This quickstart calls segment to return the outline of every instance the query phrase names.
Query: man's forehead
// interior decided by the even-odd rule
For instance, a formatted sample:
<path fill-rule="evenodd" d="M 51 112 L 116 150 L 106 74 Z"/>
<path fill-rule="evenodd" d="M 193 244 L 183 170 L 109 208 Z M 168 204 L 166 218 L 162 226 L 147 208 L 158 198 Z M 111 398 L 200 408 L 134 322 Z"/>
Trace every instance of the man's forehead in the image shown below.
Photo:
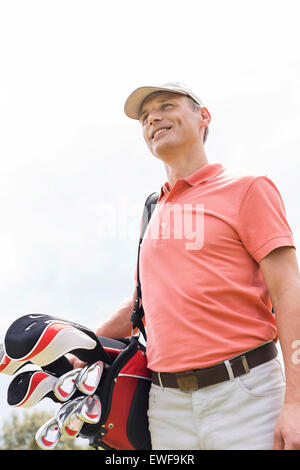
<path fill-rule="evenodd" d="M 179 99 L 186 95 L 181 94 L 173 92 L 165 91 L 159 91 L 153 93 L 146 98 L 143 102 L 140 109 L 140 113 L 141 113 L 145 110 L 145 106 L 151 104 L 152 101 L 162 102 L 168 99 Z"/>

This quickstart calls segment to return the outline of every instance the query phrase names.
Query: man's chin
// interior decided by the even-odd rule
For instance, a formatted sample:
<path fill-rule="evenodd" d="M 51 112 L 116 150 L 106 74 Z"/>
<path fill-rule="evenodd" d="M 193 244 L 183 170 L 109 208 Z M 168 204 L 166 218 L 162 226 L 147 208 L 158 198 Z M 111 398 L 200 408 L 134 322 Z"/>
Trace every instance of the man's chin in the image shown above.
<path fill-rule="evenodd" d="M 156 145 L 150 149 L 152 154 L 156 157 L 163 160 L 169 160 L 169 159 L 174 151 L 174 147 L 175 147 L 174 143 L 173 143 L 169 141 L 167 142 L 161 142 Z"/>

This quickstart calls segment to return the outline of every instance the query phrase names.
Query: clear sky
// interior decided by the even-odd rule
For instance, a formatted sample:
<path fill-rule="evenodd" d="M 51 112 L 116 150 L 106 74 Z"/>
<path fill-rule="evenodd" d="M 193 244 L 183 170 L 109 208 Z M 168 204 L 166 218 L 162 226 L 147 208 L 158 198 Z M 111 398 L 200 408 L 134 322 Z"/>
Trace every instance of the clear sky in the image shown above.
<path fill-rule="evenodd" d="M 299 85 L 300 67 L 298 1 L 185 0 L 139 1 L 134 0 L 107 2 L 84 0 L 0 0 L 0 200 L 1 208 L 0 231 L 0 341 L 13 320 L 26 313 L 41 312 L 60 316 L 95 328 L 126 297 L 132 294 L 138 229 L 143 203 L 149 193 L 158 190 L 166 178 L 162 164 L 150 155 L 142 139 L 140 125 L 123 114 L 125 98 L 137 86 L 176 80 L 185 82 L 199 94 L 212 116 L 206 151 L 210 162 L 222 162 L 226 167 L 246 169 L 268 175 L 279 188 L 285 203 L 288 219 L 298 245 L 300 241 L 299 200 L 300 89 Z M 10 378 L 3 375 L 0 379 L 1 416 L 7 416 L 6 393 Z M 114 207 L 116 217 L 109 222 L 110 235 L 105 237 L 105 211 Z"/>

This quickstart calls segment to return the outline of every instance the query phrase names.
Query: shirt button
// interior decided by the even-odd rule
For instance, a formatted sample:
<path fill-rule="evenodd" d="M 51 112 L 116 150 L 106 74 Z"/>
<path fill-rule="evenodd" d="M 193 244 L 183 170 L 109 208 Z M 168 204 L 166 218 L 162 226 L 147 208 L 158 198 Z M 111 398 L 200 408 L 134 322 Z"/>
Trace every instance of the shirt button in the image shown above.
<path fill-rule="evenodd" d="M 165 227 L 166 223 L 164 222 L 162 222 L 161 225 L 161 227 Z"/>
<path fill-rule="evenodd" d="M 167 202 L 166 205 L 169 206 L 171 205 L 171 202 Z"/>

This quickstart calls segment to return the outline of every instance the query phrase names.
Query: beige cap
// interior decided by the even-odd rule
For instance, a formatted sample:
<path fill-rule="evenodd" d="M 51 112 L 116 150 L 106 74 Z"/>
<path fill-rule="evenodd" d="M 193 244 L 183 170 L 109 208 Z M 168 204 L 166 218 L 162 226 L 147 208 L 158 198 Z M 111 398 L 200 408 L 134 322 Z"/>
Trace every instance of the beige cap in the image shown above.
<path fill-rule="evenodd" d="M 124 110 L 126 115 L 130 118 L 135 119 L 139 119 L 140 110 L 143 103 L 147 97 L 156 92 L 161 91 L 167 91 L 176 93 L 188 96 L 191 98 L 202 107 L 203 104 L 199 97 L 190 90 L 189 90 L 185 84 L 178 82 L 170 82 L 165 84 L 157 86 L 146 86 L 140 87 L 136 89 L 130 94 L 125 103 Z"/>

